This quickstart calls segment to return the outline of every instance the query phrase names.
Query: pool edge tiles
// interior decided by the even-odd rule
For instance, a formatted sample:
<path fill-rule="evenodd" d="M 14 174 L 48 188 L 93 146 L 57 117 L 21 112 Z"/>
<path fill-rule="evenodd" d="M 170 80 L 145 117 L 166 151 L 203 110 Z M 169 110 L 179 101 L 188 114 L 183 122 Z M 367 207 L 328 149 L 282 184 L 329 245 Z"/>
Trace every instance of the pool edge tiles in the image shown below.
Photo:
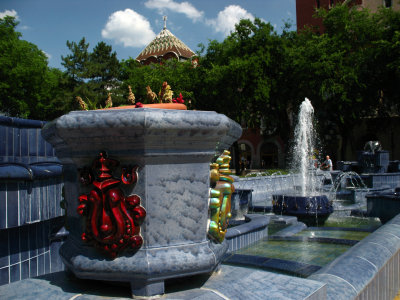
<path fill-rule="evenodd" d="M 326 299 L 326 287 L 324 283 L 302 278 L 289 276 L 256 269 L 226 265 L 222 265 L 220 271 L 213 274 L 201 289 L 211 290 L 217 292 L 227 298 L 223 299 L 302 299 L 315 300 Z M 165 295 L 165 299 L 193 299 L 191 298 L 180 298 L 183 292 Z M 218 298 L 208 298 L 211 299 L 220 299 Z"/>
<path fill-rule="evenodd" d="M 254 300 L 263 299 L 321 300 L 326 299 L 326 284 L 312 280 L 272 273 L 266 271 L 234 266 L 222 265 L 219 271 L 214 273 L 208 278 L 204 284 L 199 287 L 189 289 L 185 289 L 185 283 L 182 281 L 182 290 L 171 293 L 167 293 L 159 297 L 161 299 L 181 299 L 185 300 L 194 299 L 250 299 Z M 127 293 L 121 294 L 123 287 L 116 289 L 105 284 L 101 285 L 96 284 L 95 289 L 92 281 L 88 281 L 68 280 L 65 272 L 59 272 L 35 278 L 24 280 L 0 287 L 0 297 L 5 300 L 18 299 L 32 299 L 33 293 L 37 299 L 56 298 L 65 300 L 74 298 L 81 299 L 101 300 L 107 297 L 114 299 L 129 299 Z"/>
<path fill-rule="evenodd" d="M 326 266 L 309 277 L 311 279 L 327 283 L 327 293 L 328 299 L 393 299 L 396 295 L 400 287 L 400 283 L 398 279 L 399 273 L 400 247 L 400 235 L 399 231 L 400 215 L 397 215 L 394 219 L 378 229 L 349 250 Z"/>

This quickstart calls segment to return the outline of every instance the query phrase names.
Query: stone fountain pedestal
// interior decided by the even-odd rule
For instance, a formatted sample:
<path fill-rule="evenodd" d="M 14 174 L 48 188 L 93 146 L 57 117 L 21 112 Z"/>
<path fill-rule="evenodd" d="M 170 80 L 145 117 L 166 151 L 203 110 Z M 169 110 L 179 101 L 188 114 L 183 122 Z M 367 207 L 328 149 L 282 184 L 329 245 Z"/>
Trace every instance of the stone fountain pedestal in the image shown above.
<path fill-rule="evenodd" d="M 130 282 L 133 296 L 163 294 L 165 279 L 211 272 L 217 267 L 228 246 L 226 242 L 216 243 L 208 238 L 210 163 L 218 151 L 228 148 L 241 134 L 240 126 L 225 116 L 216 112 L 169 110 L 145 108 L 85 111 L 73 111 L 47 124 L 42 131 L 43 137 L 53 145 L 64 169 L 65 190 L 64 195 L 67 205 L 67 216 L 66 227 L 71 233 L 59 252 L 68 270 L 79 278 L 123 282 Z M 115 240 L 109 238 L 117 236 Z"/>

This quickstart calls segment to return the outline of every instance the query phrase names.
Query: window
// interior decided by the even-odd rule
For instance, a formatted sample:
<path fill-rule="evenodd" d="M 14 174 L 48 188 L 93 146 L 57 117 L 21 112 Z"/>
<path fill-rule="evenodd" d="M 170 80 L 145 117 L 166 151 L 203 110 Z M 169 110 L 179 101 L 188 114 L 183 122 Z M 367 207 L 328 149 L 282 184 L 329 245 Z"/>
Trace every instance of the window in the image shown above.
<path fill-rule="evenodd" d="M 334 5 L 334 0 L 330 0 L 329 3 L 330 8 L 332 8 Z"/>
<path fill-rule="evenodd" d="M 266 169 L 277 168 L 279 164 L 278 161 L 278 148 L 275 144 L 270 142 L 267 142 L 262 145 L 260 152 L 261 166 L 262 169 Z"/>
<path fill-rule="evenodd" d="M 388 8 L 391 7 L 392 7 L 392 0 L 384 0 L 384 7 Z"/>
<path fill-rule="evenodd" d="M 320 8 L 320 0 L 316 0 L 316 7 L 319 8 Z"/>

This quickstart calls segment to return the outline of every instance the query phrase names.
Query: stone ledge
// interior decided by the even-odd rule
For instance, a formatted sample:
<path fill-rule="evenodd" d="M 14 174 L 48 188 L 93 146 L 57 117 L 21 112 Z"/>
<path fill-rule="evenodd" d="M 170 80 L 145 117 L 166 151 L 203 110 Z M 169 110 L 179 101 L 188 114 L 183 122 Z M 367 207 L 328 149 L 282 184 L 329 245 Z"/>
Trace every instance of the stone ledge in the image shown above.
<path fill-rule="evenodd" d="M 206 275 L 194 276 L 169 282 L 166 287 L 166 294 L 154 298 L 157 299 L 180 299 L 184 300 L 195 299 L 208 299 L 212 300 L 227 299 L 270 299 L 317 300 L 326 299 L 326 284 L 310 280 L 246 268 L 222 265 L 219 271 L 207 276 Z M 0 296 L 1 300 L 22 299 L 89 299 L 93 300 L 110 299 L 131 299 L 129 287 L 111 285 L 105 282 L 100 285 L 98 281 L 90 280 L 78 280 L 73 277 L 68 277 L 66 272 L 59 272 L 17 282 L 0 287 Z"/>
<path fill-rule="evenodd" d="M 382 295 L 388 295 L 387 299 L 393 299 L 400 287 L 397 279 L 398 273 L 398 261 L 400 258 L 400 214 L 359 242 L 343 254 L 317 272 L 310 276 L 309 279 L 316 280 L 327 284 L 327 293 L 328 299 L 352 299 L 356 297 L 370 299 L 378 299 Z"/>
<path fill-rule="evenodd" d="M 270 218 L 269 216 L 253 214 L 247 214 L 249 215 L 245 215 L 245 218 L 246 222 L 241 225 L 230 228 L 228 230 L 225 236 L 226 239 L 229 240 L 239 236 L 250 232 L 262 230 L 266 228 L 270 222 Z"/>
<path fill-rule="evenodd" d="M 27 180 L 31 181 L 40 179 L 44 179 L 57 177 L 62 175 L 62 167 L 61 163 L 57 162 L 41 162 L 30 164 L 19 163 L 13 162 L 9 162 L 5 163 L 0 163 L 0 180 Z"/>

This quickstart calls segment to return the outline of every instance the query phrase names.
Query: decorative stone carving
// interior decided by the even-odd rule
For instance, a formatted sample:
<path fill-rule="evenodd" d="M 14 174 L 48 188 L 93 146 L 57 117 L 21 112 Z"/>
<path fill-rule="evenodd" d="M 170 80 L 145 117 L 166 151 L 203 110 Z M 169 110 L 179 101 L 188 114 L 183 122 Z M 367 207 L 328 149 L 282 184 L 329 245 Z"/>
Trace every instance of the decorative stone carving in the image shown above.
<path fill-rule="evenodd" d="M 233 183 L 234 179 L 229 175 L 230 173 L 229 164 L 231 159 L 229 151 L 225 150 L 221 156 L 216 161 L 216 163 L 211 164 L 210 181 L 211 188 L 210 195 L 210 223 L 208 232 L 210 237 L 221 243 L 224 240 L 230 217 L 231 219 L 231 196 L 235 189 L 234 188 Z"/>
<path fill-rule="evenodd" d="M 145 108 L 72 111 L 45 125 L 41 135 L 55 147 L 57 156 L 63 164 L 69 235 L 59 252 L 67 269 L 79 278 L 131 283 L 132 294 L 139 296 L 149 296 L 163 293 L 165 279 L 211 272 L 217 267 L 228 248 L 227 242 L 218 243 L 208 238 L 210 171 L 210 162 L 221 149 L 227 149 L 241 134 L 240 125 L 223 115 L 214 112 Z M 89 243 L 82 240 L 82 232 L 89 232 L 87 223 L 78 212 L 86 210 L 90 213 L 85 217 L 93 215 L 88 206 L 90 195 L 116 204 L 117 214 L 109 215 L 115 234 L 111 234 L 113 243 L 101 243 L 95 238 L 95 243 L 102 248 L 116 244 L 118 249 L 108 254 L 117 255 L 114 259 L 108 258 Z M 134 249 L 128 244 L 119 248 L 114 237 L 121 236 L 117 229 L 127 232 L 127 226 L 116 226 L 114 217 L 123 214 L 122 224 L 132 216 L 134 228 L 134 235 L 143 237 L 143 243 L 140 248 Z M 114 166 L 112 162 L 100 163 L 94 168 L 84 168 L 92 165 L 94 159 L 102 151 L 106 151 L 110 158 L 118 160 L 120 166 Z M 146 216 L 140 226 L 140 236 L 134 217 L 139 203 L 138 198 L 129 196 L 134 194 L 140 197 L 140 204 L 146 211 Z M 107 216 L 104 220 L 89 226 L 90 230 L 102 230 L 101 226 L 109 224 Z M 82 194 L 88 196 L 88 202 L 83 196 L 81 209 L 77 200 Z M 222 230 L 226 224 L 226 218 L 219 220 Z M 122 167 L 140 165 L 140 169 Z M 125 203 L 126 212 L 122 213 L 122 203 Z M 219 210 L 227 212 L 227 205 Z M 100 241 L 106 236 L 99 233 Z M 103 170 L 96 174 L 92 169 Z M 111 228 L 104 226 L 106 232 Z"/>
<path fill-rule="evenodd" d="M 113 258 L 115 258 L 120 251 L 127 247 L 138 249 L 143 244 L 143 240 L 140 234 L 140 225 L 146 215 L 146 211 L 140 204 L 141 198 L 137 195 L 133 195 L 125 197 L 123 191 L 118 187 L 122 183 L 128 185 L 136 183 L 138 176 L 137 171 L 138 167 L 130 168 L 122 168 L 121 179 L 114 178 L 111 173 L 120 163 L 116 160 L 108 158 L 107 152 L 101 152 L 98 158 L 94 160 L 91 169 L 85 167 L 80 173 L 80 180 L 83 185 L 94 185 L 89 194 L 83 194 L 79 196 L 79 204 L 77 211 L 80 215 L 86 217 L 86 228 L 81 237 L 83 241 L 87 242 L 92 244 Z"/>

